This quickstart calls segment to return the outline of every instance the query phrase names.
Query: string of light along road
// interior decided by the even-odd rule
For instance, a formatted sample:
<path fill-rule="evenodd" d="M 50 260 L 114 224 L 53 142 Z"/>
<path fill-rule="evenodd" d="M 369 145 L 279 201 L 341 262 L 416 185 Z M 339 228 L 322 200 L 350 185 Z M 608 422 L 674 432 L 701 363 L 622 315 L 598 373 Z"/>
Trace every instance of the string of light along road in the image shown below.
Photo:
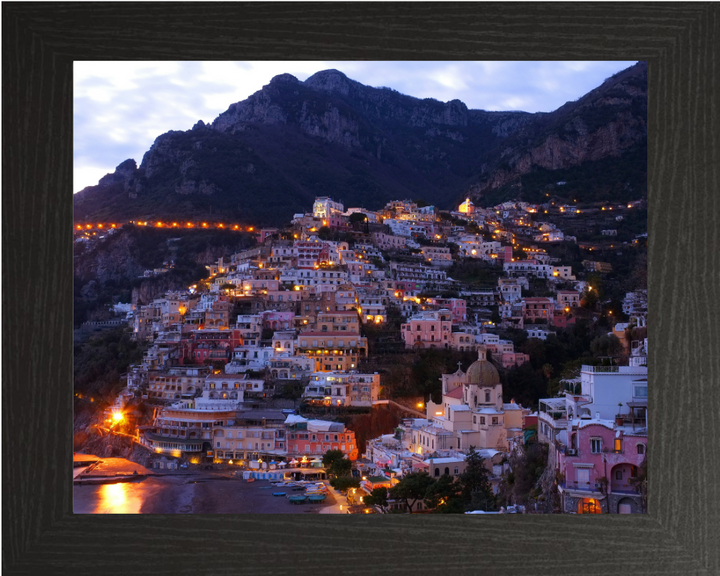
<path fill-rule="evenodd" d="M 142 221 L 131 221 L 127 224 L 144 227 L 162 228 L 189 229 L 195 228 L 204 229 L 221 229 L 242 232 L 252 232 L 256 229 L 252 226 L 244 226 L 237 224 L 233 224 L 201 222 L 184 222 Z M 121 228 L 126 224 L 110 223 L 79 223 L 75 225 L 75 231 L 115 229 Z"/>

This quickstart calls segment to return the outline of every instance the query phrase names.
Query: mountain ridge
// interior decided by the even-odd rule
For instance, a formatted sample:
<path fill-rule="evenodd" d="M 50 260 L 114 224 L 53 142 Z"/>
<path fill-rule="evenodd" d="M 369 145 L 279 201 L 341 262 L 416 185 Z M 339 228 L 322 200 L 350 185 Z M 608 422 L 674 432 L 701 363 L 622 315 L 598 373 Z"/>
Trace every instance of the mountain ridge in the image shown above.
<path fill-rule="evenodd" d="M 121 163 L 115 171 L 74 196 L 75 219 L 208 218 L 221 215 L 257 224 L 282 224 L 295 213 L 307 210 L 315 196 L 329 195 L 350 205 L 378 208 L 392 198 L 420 198 L 446 209 L 468 195 L 478 202 L 538 171 L 565 170 L 646 148 L 647 66 L 642 62 L 616 74 L 588 94 L 549 113 L 497 112 L 470 109 L 458 99 L 447 102 L 404 95 L 390 88 L 367 87 L 336 70 L 319 71 L 303 82 L 289 74 L 278 75 L 254 95 L 231 105 L 210 124 L 199 121 L 188 131 L 170 131 L 157 137 L 138 165 L 132 158 Z M 631 188 L 634 195 L 646 194 L 641 174 Z"/>

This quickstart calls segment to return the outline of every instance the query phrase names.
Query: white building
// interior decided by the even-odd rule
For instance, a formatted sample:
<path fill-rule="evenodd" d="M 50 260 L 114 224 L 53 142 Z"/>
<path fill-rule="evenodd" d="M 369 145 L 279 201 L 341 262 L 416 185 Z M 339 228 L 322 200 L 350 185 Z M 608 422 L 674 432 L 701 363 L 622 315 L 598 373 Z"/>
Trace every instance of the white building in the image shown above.
<path fill-rule="evenodd" d="M 342 203 L 333 201 L 330 197 L 317 197 L 314 202 L 313 207 L 313 217 L 321 219 L 326 219 L 332 216 L 339 215 L 344 212 L 344 207 Z"/>

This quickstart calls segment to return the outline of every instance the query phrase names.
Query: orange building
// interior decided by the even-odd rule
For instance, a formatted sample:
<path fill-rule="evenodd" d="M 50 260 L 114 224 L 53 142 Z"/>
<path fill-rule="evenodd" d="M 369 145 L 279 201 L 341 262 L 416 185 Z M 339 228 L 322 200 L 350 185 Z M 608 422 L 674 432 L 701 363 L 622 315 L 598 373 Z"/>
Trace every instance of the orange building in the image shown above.
<path fill-rule="evenodd" d="M 342 423 L 319 420 L 309 420 L 292 414 L 286 421 L 287 433 L 287 458 L 320 457 L 330 450 L 341 450 L 349 460 L 356 460 L 359 455 L 354 432 L 346 428 Z"/>

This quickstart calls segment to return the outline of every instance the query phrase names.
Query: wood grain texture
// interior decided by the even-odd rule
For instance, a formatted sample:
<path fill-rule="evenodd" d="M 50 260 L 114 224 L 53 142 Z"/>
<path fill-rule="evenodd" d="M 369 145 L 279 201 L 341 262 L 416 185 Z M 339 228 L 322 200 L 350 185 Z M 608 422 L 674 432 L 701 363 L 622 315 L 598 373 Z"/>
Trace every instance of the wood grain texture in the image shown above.
<path fill-rule="evenodd" d="M 564 574 L 708 575 L 720 573 L 720 417 L 720 361 L 717 306 L 720 296 L 719 210 L 720 168 L 718 57 L 720 10 L 717 4 L 628 4 L 332 3 L 328 4 L 272 3 L 3 3 L 3 405 L 3 573 L 10 574 L 166 575 L 262 573 L 270 575 L 329 574 Z M 73 516 L 71 503 L 72 387 L 72 69 L 73 60 L 161 59 L 331 59 L 529 59 L 533 60 L 642 59 L 649 60 L 650 392 L 650 514 L 645 516 L 392 517 L 262 516 Z"/>

